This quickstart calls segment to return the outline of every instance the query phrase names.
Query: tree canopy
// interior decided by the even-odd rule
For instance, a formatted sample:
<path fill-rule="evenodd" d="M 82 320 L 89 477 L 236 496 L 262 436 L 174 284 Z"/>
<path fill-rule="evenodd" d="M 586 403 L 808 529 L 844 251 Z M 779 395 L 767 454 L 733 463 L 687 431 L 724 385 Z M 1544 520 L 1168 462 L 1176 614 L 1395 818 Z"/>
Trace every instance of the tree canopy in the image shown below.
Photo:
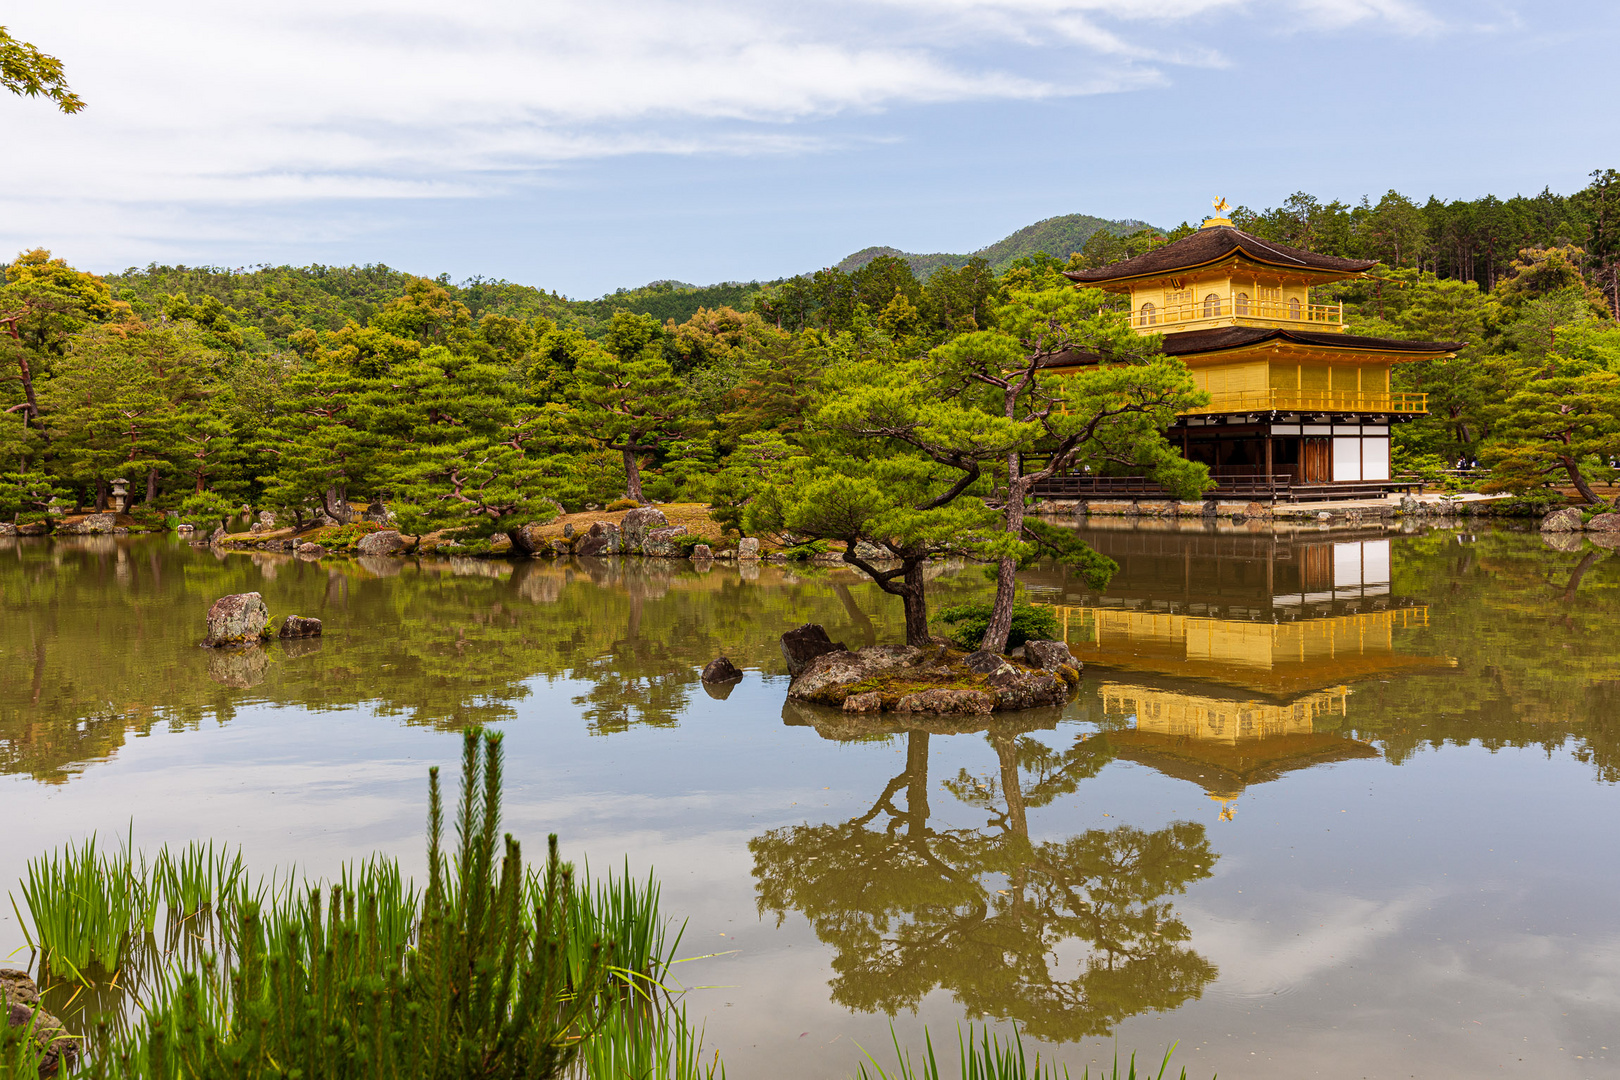
<path fill-rule="evenodd" d="M 85 109 L 85 102 L 68 88 L 64 66 L 60 60 L 43 52 L 36 45 L 14 38 L 4 26 L 0 26 L 0 85 L 20 96 L 44 97 L 53 102 L 64 114 L 73 114 Z"/>

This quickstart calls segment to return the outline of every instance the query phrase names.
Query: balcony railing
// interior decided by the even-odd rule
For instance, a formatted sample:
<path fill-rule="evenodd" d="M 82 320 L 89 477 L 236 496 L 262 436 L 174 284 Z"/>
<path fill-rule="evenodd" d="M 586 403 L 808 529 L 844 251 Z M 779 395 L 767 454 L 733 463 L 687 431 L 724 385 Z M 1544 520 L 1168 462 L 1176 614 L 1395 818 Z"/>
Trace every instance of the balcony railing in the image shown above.
<path fill-rule="evenodd" d="M 1267 390 L 1212 393 L 1210 405 L 1190 410 L 1189 414 L 1259 412 L 1300 412 L 1305 413 L 1370 412 L 1403 414 L 1422 414 L 1427 412 L 1425 393 L 1280 389 Z"/>
<path fill-rule="evenodd" d="M 1175 305 L 1153 306 L 1145 305 L 1131 314 L 1132 326 L 1139 329 L 1153 329 L 1188 322 L 1236 317 L 1320 325 L 1343 326 L 1343 303 L 1334 305 L 1303 304 L 1296 300 L 1286 301 L 1221 298 L 1213 298 Z"/>

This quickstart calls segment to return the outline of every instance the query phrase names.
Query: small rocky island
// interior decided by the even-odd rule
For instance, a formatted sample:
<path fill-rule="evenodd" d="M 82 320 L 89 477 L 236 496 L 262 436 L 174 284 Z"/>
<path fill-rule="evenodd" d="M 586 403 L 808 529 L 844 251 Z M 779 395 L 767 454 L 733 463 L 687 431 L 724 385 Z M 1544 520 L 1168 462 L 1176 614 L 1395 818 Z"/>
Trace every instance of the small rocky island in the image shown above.
<path fill-rule="evenodd" d="M 876 645 L 850 651 L 843 644 L 832 642 L 821 625 L 806 624 L 782 635 L 782 649 L 792 680 L 788 696 L 793 701 L 839 707 L 851 713 L 889 712 L 942 715 L 968 715 L 1064 705 L 1079 684 L 1081 666 L 1063 642 L 1033 640 L 1006 656 L 986 651 L 966 652 L 942 642 L 926 648 L 902 645 Z"/>

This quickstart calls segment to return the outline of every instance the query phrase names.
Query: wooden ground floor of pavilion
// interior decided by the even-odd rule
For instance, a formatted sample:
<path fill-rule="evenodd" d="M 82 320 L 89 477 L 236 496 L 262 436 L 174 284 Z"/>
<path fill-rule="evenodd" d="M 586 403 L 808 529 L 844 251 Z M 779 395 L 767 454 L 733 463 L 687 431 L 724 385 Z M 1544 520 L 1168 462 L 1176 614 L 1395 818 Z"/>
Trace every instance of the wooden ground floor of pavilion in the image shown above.
<path fill-rule="evenodd" d="M 1218 486 L 1207 497 L 1246 497 L 1280 501 L 1311 501 L 1376 497 L 1417 485 L 1395 479 L 1391 470 L 1390 444 L 1391 426 L 1407 418 L 1388 414 L 1318 414 L 1276 413 L 1183 416 L 1165 434 L 1187 459 L 1207 465 Z M 1123 498 L 1172 500 L 1177 497 L 1143 476 L 1105 476 L 1082 471 L 1053 477 L 1036 485 L 1033 495 L 1045 499 Z M 1041 467 L 1044 463 L 1033 455 L 1025 467 Z"/>

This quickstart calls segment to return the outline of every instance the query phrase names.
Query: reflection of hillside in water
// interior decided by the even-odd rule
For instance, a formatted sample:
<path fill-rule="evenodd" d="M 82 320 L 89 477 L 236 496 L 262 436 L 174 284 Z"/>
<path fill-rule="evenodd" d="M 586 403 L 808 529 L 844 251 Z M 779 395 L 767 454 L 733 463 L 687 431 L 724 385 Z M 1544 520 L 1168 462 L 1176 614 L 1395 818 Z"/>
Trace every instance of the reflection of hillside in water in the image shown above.
<path fill-rule="evenodd" d="M 448 728 L 514 718 L 539 677 L 574 680 L 573 705 L 592 731 L 605 734 L 639 725 L 673 725 L 691 704 L 701 666 L 723 652 L 743 667 L 780 670 L 779 634 L 788 626 L 814 620 L 851 645 L 901 636 L 900 610 L 851 573 L 772 566 L 697 571 L 689 562 L 635 559 L 553 560 L 363 559 L 308 562 L 277 554 L 215 556 L 161 537 L 86 537 L 59 541 L 0 541 L 0 772 L 25 772 L 52 783 L 66 780 L 82 763 L 113 755 L 129 735 L 229 721 L 245 706 L 265 704 L 317 711 L 365 706 L 408 723 Z M 274 617 L 296 614 L 323 619 L 324 636 L 245 652 L 199 650 L 205 611 L 219 595 L 260 591 Z M 945 578 L 933 586 L 942 598 L 961 588 Z"/>
<path fill-rule="evenodd" d="M 1032 839 L 1028 815 L 1074 792 L 1113 758 L 1112 734 L 1083 735 L 1056 749 L 1031 733 L 1055 729 L 1062 710 L 1044 710 L 1004 717 L 950 718 L 863 716 L 789 704 L 783 719 L 837 741 L 905 740 L 905 764 L 863 812 L 846 821 L 773 828 L 750 840 L 759 910 L 803 915 L 833 952 L 832 999 L 847 1008 L 893 1015 L 938 990 L 949 991 L 972 1018 L 1011 1019 L 1042 1040 L 1070 1040 L 1107 1033 L 1129 1016 L 1174 1008 L 1198 997 L 1217 972 L 1191 945 L 1191 931 L 1176 911 L 1172 898 L 1212 873 L 1215 859 L 1202 824 L 1180 820 L 1153 831 L 1124 824 L 1051 839 Z M 952 820 L 982 815 L 983 825 L 955 826 L 936 821 L 929 775 L 930 740 L 938 737 L 982 735 L 993 753 L 982 773 L 965 769 L 935 785 L 956 802 Z"/>

